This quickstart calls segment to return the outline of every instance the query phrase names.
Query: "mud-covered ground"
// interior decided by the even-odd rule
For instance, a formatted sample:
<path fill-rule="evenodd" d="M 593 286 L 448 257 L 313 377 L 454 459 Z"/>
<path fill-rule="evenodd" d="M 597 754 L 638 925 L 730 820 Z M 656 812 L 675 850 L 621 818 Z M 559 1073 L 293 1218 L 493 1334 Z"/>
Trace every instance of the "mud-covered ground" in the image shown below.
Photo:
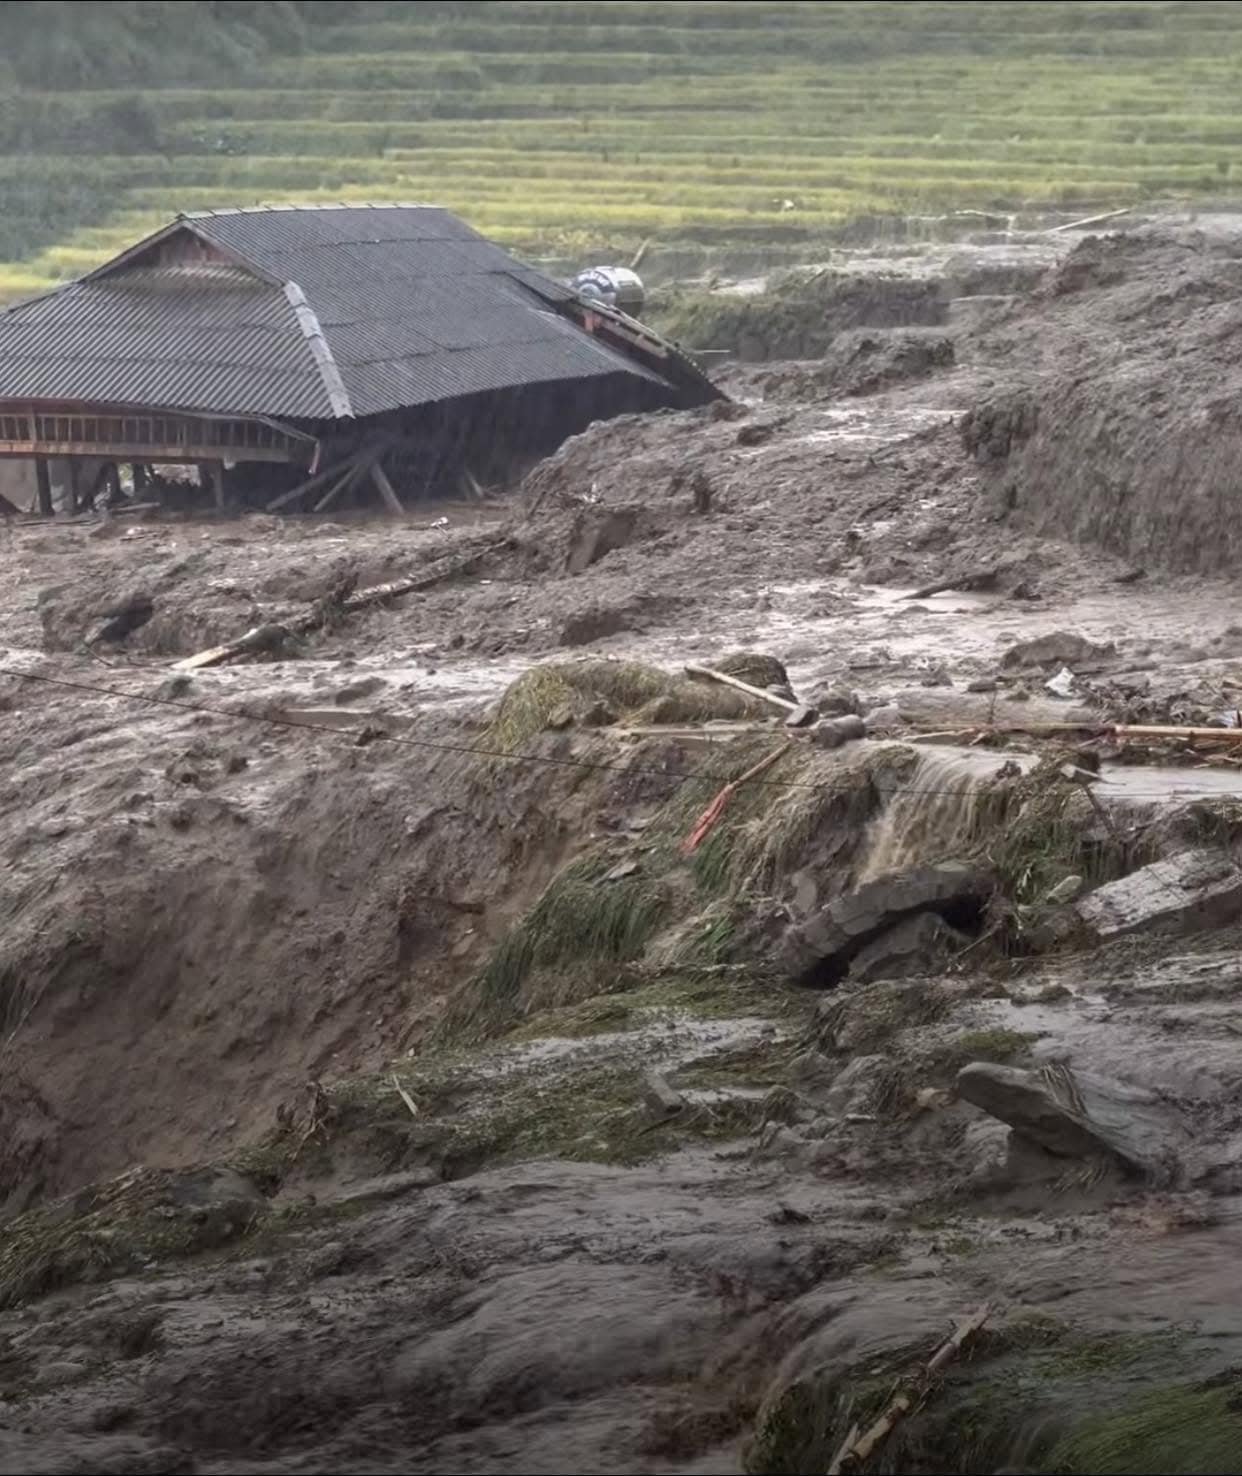
<path fill-rule="evenodd" d="M 820 1469 L 960 1318 L 990 1303 L 988 1329 L 869 1470 L 1238 1470 L 1242 1322 L 1232 1296 L 1242 1238 L 1242 945 L 1231 883 L 1242 770 L 1177 740 L 1057 749 L 1028 736 L 967 748 L 980 728 L 1092 717 L 1149 724 L 1235 725 L 1242 694 L 1242 616 L 1202 513 L 1231 493 L 1227 408 L 1239 239 L 1222 229 L 1065 243 L 1028 291 L 983 293 L 933 326 L 849 328 L 815 361 L 722 368 L 733 406 L 600 424 L 569 443 L 508 496 L 390 521 L 264 518 L 12 524 L 0 534 L 0 918 L 0 1469 L 16 1471 L 794 1471 Z M 875 877 L 949 859 L 987 871 L 988 905 L 907 975 L 881 962 L 823 993 L 791 983 L 789 935 Z M 720 787 L 774 747 L 776 729 L 724 722 L 673 678 L 658 691 L 634 663 L 671 672 L 744 648 L 780 658 L 800 699 L 872 715 L 868 741 L 825 752 L 801 745 L 731 801 L 714 839 L 688 860 L 678 846 Z M 976 1062 L 1055 1080 L 1105 1083 L 1112 1137 L 1052 1152 L 976 1102 L 957 1074 Z M 1176 924 L 1093 934 L 1065 900 L 1146 867 Z M 1157 530 L 1145 461 L 1116 459 L 1132 388 L 1148 406 L 1164 364 L 1160 435 L 1183 446 L 1180 476 L 1165 468 Z M 318 628 L 241 662 L 179 673 L 178 659 L 315 610 Z M 348 592 L 424 568 L 446 573 L 422 593 L 349 614 Z M 534 664 L 616 660 L 531 682 Z M 651 1069 L 681 1098 L 668 1116 L 652 1100 Z M 1200 882 L 1187 852 L 1223 866 Z"/>

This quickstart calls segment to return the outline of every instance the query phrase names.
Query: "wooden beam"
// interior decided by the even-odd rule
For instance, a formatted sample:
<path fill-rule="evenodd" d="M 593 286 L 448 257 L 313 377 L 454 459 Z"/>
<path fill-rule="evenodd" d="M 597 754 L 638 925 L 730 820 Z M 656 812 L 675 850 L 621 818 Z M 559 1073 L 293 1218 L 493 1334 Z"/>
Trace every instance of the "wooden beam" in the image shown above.
<path fill-rule="evenodd" d="M 351 458 L 346 458 L 317 473 L 288 491 L 281 493 L 266 504 L 266 511 L 276 511 L 329 482 L 340 473 L 348 471 L 353 463 Z"/>
<path fill-rule="evenodd" d="M 317 512 L 323 511 L 339 496 L 351 489 L 361 478 L 368 467 L 368 461 L 363 457 L 350 466 L 344 473 L 325 493 L 316 503 L 313 510 Z"/>
<path fill-rule="evenodd" d="M 395 515 L 405 517 L 405 510 L 391 483 L 378 460 L 370 467 L 371 477 L 381 494 L 390 511 Z"/>

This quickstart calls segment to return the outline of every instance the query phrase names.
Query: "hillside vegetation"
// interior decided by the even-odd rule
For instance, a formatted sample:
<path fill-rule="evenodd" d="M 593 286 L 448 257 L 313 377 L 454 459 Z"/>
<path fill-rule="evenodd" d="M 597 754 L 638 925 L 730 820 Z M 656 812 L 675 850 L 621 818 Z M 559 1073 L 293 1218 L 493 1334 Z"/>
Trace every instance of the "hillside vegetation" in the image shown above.
<path fill-rule="evenodd" d="M 450 206 L 488 233 L 534 253 L 631 252 L 645 239 L 786 249 L 875 226 L 876 217 L 1120 204 L 1156 196 L 1183 199 L 1228 193 L 1242 164 L 1242 7 L 1203 0 L 1107 0 L 884 3 L 880 0 L 472 0 L 468 3 L 240 3 L 9 3 L 0 71 L 0 277 L 0 294 L 12 296 L 84 270 L 131 236 L 181 210 L 292 199 L 424 199 Z"/>

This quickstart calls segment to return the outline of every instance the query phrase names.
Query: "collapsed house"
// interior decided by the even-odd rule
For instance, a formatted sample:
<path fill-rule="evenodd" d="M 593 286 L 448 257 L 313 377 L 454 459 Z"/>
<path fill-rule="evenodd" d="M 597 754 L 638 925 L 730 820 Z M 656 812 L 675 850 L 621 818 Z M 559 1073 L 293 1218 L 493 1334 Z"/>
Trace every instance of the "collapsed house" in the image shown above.
<path fill-rule="evenodd" d="M 13 462 L 22 462 L 40 512 L 71 511 L 120 495 L 123 471 L 129 496 L 169 495 L 172 467 L 192 467 L 195 496 L 270 509 L 308 510 L 379 495 L 395 511 L 407 500 L 477 488 L 548 452 L 592 421 L 629 412 L 697 406 L 721 397 L 693 362 L 643 324 L 528 267 L 442 208 L 411 205 L 261 207 L 183 215 L 77 281 L 0 313 L 0 478 L 0 492 L 20 485 Z"/>

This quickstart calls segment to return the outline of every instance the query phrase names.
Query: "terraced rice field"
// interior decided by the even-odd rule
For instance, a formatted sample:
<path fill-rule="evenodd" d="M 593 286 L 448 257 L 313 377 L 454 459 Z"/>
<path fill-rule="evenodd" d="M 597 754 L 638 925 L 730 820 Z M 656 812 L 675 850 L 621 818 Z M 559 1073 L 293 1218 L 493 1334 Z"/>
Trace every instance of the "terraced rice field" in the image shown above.
<path fill-rule="evenodd" d="M 139 96 L 108 90 L 20 94 L 22 144 L 0 160 L 0 297 L 14 297 L 77 273 L 177 210 L 284 200 L 430 200 L 458 211 L 490 235 L 537 255 L 629 254 L 645 239 L 793 250 L 892 218 L 1118 205 L 1156 197 L 1176 202 L 1231 194 L 1242 170 L 1242 7 L 1231 4 L 1072 0 L 1068 3 L 866 3 L 718 0 L 505 0 L 461 6 L 398 4 L 334 7 L 344 21 L 310 26 L 306 51 L 265 60 L 254 75 L 201 87 L 145 86 Z"/>

